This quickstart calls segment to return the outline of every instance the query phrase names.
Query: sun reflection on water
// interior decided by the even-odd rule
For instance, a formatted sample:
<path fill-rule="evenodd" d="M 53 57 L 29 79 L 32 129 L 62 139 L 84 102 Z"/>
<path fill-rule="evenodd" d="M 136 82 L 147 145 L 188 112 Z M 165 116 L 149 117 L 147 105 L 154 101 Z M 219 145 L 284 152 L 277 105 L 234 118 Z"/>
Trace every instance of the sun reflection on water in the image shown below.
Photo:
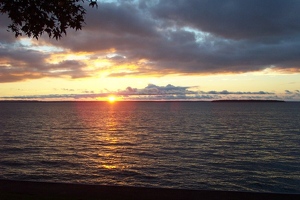
<path fill-rule="evenodd" d="M 114 165 L 102 165 L 102 167 L 104 167 L 106 169 L 116 169 L 118 167 Z"/>
<path fill-rule="evenodd" d="M 105 128 L 105 132 L 103 132 L 99 133 L 97 138 L 100 142 L 105 143 L 104 148 L 99 149 L 98 155 L 99 155 L 98 159 L 99 167 L 103 169 L 110 170 L 121 170 L 128 167 L 124 164 L 124 158 L 123 153 L 124 155 L 124 149 L 121 149 L 120 143 L 121 145 L 123 141 L 120 141 L 120 138 L 124 138 L 124 136 L 120 137 L 120 132 L 119 130 L 122 125 L 120 123 L 120 119 L 122 118 L 121 114 L 117 111 L 115 105 L 110 105 L 106 113 L 105 117 L 102 121 Z M 112 98 L 108 101 L 112 104 L 115 100 L 116 99 Z"/>

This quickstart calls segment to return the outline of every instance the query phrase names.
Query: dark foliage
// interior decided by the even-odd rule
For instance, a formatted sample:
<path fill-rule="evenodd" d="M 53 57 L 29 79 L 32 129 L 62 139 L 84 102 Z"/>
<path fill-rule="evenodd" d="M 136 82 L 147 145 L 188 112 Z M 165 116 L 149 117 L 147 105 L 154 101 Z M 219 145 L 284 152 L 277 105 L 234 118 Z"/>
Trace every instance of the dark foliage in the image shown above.
<path fill-rule="evenodd" d="M 77 30 L 81 29 L 84 22 L 84 16 L 86 12 L 82 4 L 85 2 L 89 2 L 89 6 L 93 7 L 98 6 L 96 0 L 0 0 L 0 12 L 3 14 L 7 14 L 11 20 L 11 24 L 8 25 L 8 31 L 12 31 L 16 37 L 24 35 L 38 39 L 43 33 L 47 33 L 50 38 L 60 39 L 63 34 L 67 35 L 66 30 L 70 28 Z"/>

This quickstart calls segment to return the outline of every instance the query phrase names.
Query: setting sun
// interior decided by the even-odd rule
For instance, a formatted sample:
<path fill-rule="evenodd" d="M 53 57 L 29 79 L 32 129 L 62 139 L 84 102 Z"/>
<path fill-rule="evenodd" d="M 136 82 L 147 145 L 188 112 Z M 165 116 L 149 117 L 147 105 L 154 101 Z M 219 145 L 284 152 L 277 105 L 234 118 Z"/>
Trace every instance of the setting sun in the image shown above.
<path fill-rule="evenodd" d="M 116 97 L 114 96 L 109 96 L 108 99 L 109 102 L 112 103 L 116 101 Z"/>

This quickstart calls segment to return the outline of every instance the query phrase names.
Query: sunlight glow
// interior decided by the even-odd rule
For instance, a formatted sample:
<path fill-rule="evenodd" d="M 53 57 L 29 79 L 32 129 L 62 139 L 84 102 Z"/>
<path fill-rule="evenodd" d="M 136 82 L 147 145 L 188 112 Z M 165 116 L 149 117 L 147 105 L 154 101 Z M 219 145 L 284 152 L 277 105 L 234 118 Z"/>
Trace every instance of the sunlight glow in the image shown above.
<path fill-rule="evenodd" d="M 112 95 L 108 97 L 108 101 L 111 103 L 115 102 L 116 101 L 116 97 Z"/>

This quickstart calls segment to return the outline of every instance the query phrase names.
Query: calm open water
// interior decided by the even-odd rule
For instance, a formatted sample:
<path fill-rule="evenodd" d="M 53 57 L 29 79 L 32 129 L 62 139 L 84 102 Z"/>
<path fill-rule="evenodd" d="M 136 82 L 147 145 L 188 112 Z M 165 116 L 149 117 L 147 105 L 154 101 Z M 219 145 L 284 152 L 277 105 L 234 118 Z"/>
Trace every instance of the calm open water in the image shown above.
<path fill-rule="evenodd" d="M 191 189 L 205 189 L 243 191 L 300 193 L 300 103 L 222 103 L 200 102 L 117 102 L 112 104 L 104 102 L 61 102 L 7 103 L 1 102 L 0 107 L 0 179 L 26 180 L 43 181 L 151 187 L 161 187 Z"/>

